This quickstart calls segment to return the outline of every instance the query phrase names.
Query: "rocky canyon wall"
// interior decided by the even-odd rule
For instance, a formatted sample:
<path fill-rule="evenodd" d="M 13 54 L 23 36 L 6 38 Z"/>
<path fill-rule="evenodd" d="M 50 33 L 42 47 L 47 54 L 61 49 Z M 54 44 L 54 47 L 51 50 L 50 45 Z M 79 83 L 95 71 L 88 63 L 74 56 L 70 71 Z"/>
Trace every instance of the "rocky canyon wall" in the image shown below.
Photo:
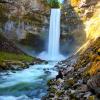
<path fill-rule="evenodd" d="M 42 46 L 44 45 L 44 41 L 47 37 L 49 27 L 50 9 L 47 4 L 46 0 L 2 0 L 2 1 L 0 4 L 0 23 L 1 21 L 0 27 L 0 31 L 3 32 L 4 35 L 10 39 L 20 41 L 25 44 L 30 45 L 29 39 L 31 41 L 35 39 L 33 38 L 35 37 L 36 38 L 34 42 L 34 47 L 42 42 Z M 95 39 L 100 36 L 100 27 L 99 29 L 100 22 L 99 24 L 100 18 L 100 4 L 99 0 L 65 0 L 64 4 L 62 8 L 61 25 L 61 51 L 69 53 L 67 52 L 73 51 L 73 48 L 77 49 L 78 48 L 82 45 L 88 40 L 92 39 L 96 40 Z M 67 48 L 70 46 L 69 51 Z M 31 36 L 32 38 L 30 39 Z M 38 40 L 37 42 L 36 39 Z"/>

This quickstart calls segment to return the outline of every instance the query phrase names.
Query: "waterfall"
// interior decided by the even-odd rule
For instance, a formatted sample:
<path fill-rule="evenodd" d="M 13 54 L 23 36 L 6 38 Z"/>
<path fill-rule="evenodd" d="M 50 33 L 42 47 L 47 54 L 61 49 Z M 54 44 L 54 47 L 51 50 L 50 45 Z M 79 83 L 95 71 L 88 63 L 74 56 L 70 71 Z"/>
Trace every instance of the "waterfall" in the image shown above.
<path fill-rule="evenodd" d="M 49 33 L 49 37 L 48 48 L 48 56 L 49 54 L 52 58 L 53 56 L 56 57 L 59 55 L 59 47 L 60 33 L 60 9 L 51 9 L 50 23 Z"/>
<path fill-rule="evenodd" d="M 48 43 L 48 47 L 46 51 L 47 52 L 42 52 L 39 56 L 39 58 L 46 60 L 52 60 L 53 61 L 62 60 L 66 58 L 64 57 L 60 54 L 59 45 L 60 47 L 60 20 L 61 12 L 60 8 L 56 9 L 51 9 L 50 21 L 49 34 Z"/>

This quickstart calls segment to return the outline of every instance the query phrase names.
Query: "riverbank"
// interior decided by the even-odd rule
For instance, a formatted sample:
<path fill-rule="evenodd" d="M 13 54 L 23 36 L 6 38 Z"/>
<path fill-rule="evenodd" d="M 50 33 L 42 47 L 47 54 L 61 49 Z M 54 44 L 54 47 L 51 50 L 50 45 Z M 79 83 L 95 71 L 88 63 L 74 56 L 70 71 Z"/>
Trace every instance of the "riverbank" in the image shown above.
<path fill-rule="evenodd" d="M 1 52 L 0 50 L 0 69 L 1 71 L 6 70 L 19 70 L 24 69 L 29 67 L 29 65 L 39 64 L 44 63 L 48 63 L 45 61 L 41 60 L 34 57 L 29 56 L 22 53 L 22 54 L 13 53 L 5 52 Z"/>
<path fill-rule="evenodd" d="M 8 40 L 1 32 L 0 35 L 0 71 L 13 70 L 17 70 L 21 69 L 19 70 L 26 68 L 28 68 L 30 64 L 31 65 L 43 63 L 47 63 L 46 62 L 35 57 L 32 57 L 26 54 L 18 48 L 16 46 L 13 42 L 14 41 Z"/>
<path fill-rule="evenodd" d="M 44 97 L 43 100 L 80 100 L 81 97 L 81 100 L 99 100 L 100 98 L 100 38 L 99 38 L 94 42 L 92 41 L 91 43 L 85 51 L 81 53 L 77 56 L 73 56 L 73 57 L 62 62 L 58 63 L 59 64 L 55 66 L 59 68 L 59 70 L 63 70 L 63 74 L 64 73 L 62 80 L 61 78 L 57 79 L 49 80 L 48 83 L 49 88 L 48 89 L 48 94 L 45 99 Z"/>

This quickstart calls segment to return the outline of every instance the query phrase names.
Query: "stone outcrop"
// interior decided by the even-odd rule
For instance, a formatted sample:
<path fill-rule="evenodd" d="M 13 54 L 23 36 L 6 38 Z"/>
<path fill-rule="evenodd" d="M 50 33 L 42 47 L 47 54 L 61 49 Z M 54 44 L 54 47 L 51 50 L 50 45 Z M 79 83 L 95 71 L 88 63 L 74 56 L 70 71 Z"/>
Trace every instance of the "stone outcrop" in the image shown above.
<path fill-rule="evenodd" d="M 21 50 L 18 49 L 12 41 L 10 41 L 7 39 L 0 33 L 0 51 L 8 52 L 15 53 L 22 53 Z"/>
<path fill-rule="evenodd" d="M 43 100 L 59 99 L 62 100 L 70 100 L 74 99 L 76 100 L 80 100 L 80 97 L 83 100 L 99 100 L 100 98 L 100 84 L 99 86 L 100 80 L 100 57 L 99 53 L 100 45 L 100 38 L 99 38 L 95 40 L 97 41 L 91 43 L 90 47 L 87 48 L 82 54 L 75 56 L 73 56 L 66 60 L 59 63 L 55 66 L 59 68 L 59 70 L 63 70 L 64 75 L 62 79 L 61 78 L 57 79 L 53 79 L 48 81 L 48 86 L 49 86 L 48 90 L 48 94 L 47 95 Z M 76 59 L 74 62 L 75 57 Z"/>

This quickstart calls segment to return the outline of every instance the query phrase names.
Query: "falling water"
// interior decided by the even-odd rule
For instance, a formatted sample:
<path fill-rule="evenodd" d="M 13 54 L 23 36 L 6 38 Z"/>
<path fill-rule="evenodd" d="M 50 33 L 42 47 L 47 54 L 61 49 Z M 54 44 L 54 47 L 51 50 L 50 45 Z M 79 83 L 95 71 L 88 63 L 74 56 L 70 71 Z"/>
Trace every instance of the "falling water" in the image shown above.
<path fill-rule="evenodd" d="M 47 51 L 40 54 L 39 57 L 45 60 L 61 60 L 65 58 L 60 54 L 59 46 L 61 45 L 59 45 L 60 43 L 60 19 L 61 13 L 59 12 L 61 12 L 60 8 L 56 9 L 51 9 L 50 23 L 49 32 L 49 34 L 48 47 Z"/>
<path fill-rule="evenodd" d="M 60 32 L 60 9 L 51 9 L 50 23 L 49 36 L 48 50 L 48 54 L 52 57 L 55 56 L 56 58 L 59 54 L 59 46 Z"/>
<path fill-rule="evenodd" d="M 50 58 L 49 59 L 51 58 L 51 60 L 57 60 L 60 56 L 60 59 L 64 59 L 64 58 L 60 53 L 59 47 L 60 45 L 59 46 L 60 42 L 60 23 L 61 9 L 59 8 L 57 9 L 51 9 L 50 21 L 49 36 L 48 47 L 48 51 L 47 51 Z M 64 0 L 57 0 L 61 3 L 63 3 Z"/>

